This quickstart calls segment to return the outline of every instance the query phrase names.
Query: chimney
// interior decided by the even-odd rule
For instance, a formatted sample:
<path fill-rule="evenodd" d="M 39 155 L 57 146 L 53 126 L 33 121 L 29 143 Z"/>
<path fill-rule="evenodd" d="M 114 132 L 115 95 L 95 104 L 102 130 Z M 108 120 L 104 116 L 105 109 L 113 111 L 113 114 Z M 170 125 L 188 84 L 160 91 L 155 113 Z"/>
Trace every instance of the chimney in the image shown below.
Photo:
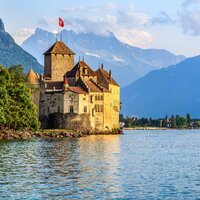
<path fill-rule="evenodd" d="M 101 67 L 101 69 L 104 69 L 104 66 L 102 62 Z"/>
<path fill-rule="evenodd" d="M 109 79 L 112 80 L 112 71 L 110 69 L 109 74 Z"/>

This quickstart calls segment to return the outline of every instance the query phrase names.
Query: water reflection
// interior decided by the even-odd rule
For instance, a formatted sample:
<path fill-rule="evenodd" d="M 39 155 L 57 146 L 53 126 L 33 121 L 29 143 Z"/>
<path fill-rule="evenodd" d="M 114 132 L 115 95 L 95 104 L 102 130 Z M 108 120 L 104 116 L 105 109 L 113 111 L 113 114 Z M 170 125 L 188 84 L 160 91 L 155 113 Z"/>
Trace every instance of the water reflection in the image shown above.
<path fill-rule="evenodd" d="M 120 151 L 120 143 L 119 136 L 92 136 L 87 138 L 76 139 L 38 140 L 26 142 L 12 142 L 0 143 L 0 198 L 22 198 L 56 199 L 54 198 L 65 199 L 66 197 L 89 198 L 93 198 L 102 197 L 102 194 L 110 198 L 114 198 L 116 193 L 120 191 L 120 182 L 117 175 L 119 168 L 118 155 Z"/>
<path fill-rule="evenodd" d="M 0 142 L 0 199 L 55 199 L 139 199 L 198 199 L 200 195 L 200 130 L 194 131 L 134 131 L 121 136 L 94 136 L 77 139 L 39 139 L 27 141 L 4 142 Z"/>

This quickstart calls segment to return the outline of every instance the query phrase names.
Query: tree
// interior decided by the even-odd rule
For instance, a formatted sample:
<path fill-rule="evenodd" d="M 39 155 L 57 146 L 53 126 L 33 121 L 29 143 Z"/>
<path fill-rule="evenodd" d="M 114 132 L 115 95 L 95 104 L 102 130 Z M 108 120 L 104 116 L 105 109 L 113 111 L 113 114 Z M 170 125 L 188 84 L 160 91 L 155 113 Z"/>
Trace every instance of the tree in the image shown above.
<path fill-rule="evenodd" d="M 173 114 L 171 117 L 171 127 L 174 128 L 176 127 L 176 120 Z"/>
<path fill-rule="evenodd" d="M 0 125 L 2 126 L 6 126 L 13 129 L 23 129 L 27 127 L 28 127 L 32 130 L 35 130 L 39 128 L 39 122 L 37 118 L 36 110 L 36 106 L 34 104 L 31 100 L 31 97 L 30 90 L 27 85 L 25 81 L 25 75 L 21 66 L 15 66 L 11 68 L 8 70 L 2 66 L 0 66 Z"/>
<path fill-rule="evenodd" d="M 8 70 L 10 74 L 11 78 L 13 84 L 18 83 L 16 84 L 21 83 L 25 83 L 26 81 L 26 76 L 23 71 L 23 69 L 21 65 L 15 65 L 11 67 L 8 69 Z"/>
<path fill-rule="evenodd" d="M 7 88 L 9 85 L 11 80 L 10 79 L 10 75 L 7 69 L 0 65 L 0 125 L 3 126 L 6 124 L 9 118 L 9 96 L 7 92 Z"/>
<path fill-rule="evenodd" d="M 168 116 L 166 115 L 164 120 L 163 121 L 162 125 L 163 127 L 167 127 L 168 121 Z"/>
<path fill-rule="evenodd" d="M 186 117 L 187 119 L 187 123 L 189 127 L 191 124 L 191 118 L 189 112 Z"/>
<path fill-rule="evenodd" d="M 124 122 L 125 120 L 123 114 L 120 114 L 119 116 L 119 120 L 120 122 Z"/>
<path fill-rule="evenodd" d="M 179 115 L 176 115 L 176 126 L 179 127 L 180 127 L 180 122 L 179 117 L 180 119 Z"/>
<path fill-rule="evenodd" d="M 182 116 L 180 116 L 179 119 L 179 127 L 184 128 L 182 127 L 187 127 L 188 123 L 187 122 L 187 118 L 186 118 Z"/>

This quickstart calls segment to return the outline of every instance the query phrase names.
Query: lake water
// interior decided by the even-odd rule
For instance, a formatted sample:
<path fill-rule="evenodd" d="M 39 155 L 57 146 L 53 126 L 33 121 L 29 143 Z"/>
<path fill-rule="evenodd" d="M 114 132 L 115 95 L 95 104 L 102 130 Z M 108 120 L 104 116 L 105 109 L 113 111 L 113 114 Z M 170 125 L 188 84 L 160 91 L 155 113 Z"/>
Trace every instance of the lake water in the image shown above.
<path fill-rule="evenodd" d="M 0 199 L 80 199 L 148 199 L 196 199 L 200 198 L 200 130 L 168 130 L 166 131 L 126 131 L 124 135 L 102 136 L 92 136 L 76 139 L 36 139 L 28 141 L 0 142 Z"/>

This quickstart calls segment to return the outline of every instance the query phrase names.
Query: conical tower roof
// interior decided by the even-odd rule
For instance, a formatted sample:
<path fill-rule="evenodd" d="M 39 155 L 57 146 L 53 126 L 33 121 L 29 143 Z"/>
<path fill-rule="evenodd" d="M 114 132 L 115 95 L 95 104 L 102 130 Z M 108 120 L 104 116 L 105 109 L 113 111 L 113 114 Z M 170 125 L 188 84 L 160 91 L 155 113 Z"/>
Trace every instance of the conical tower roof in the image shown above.
<path fill-rule="evenodd" d="M 28 80 L 30 84 L 39 84 L 39 78 L 33 70 L 32 69 L 28 72 L 27 76 L 27 80 Z"/>
<path fill-rule="evenodd" d="M 51 54 L 60 54 L 71 55 L 75 55 L 75 53 L 61 41 L 56 41 L 44 54 L 44 55 Z"/>

